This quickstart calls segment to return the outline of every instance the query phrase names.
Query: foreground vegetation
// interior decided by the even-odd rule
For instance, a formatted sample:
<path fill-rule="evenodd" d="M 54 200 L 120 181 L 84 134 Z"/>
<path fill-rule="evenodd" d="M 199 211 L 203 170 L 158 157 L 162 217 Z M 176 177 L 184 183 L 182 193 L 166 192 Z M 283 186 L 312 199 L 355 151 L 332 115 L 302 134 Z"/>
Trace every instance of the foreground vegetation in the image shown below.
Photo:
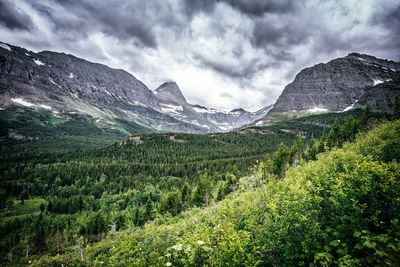
<path fill-rule="evenodd" d="M 46 266 L 141 265 L 201 266 L 206 265 L 294 265 L 371 264 L 378 263 L 397 264 L 394 254 L 398 246 L 395 217 L 399 214 L 396 199 L 398 192 L 399 122 L 387 123 L 352 144 L 338 150 L 345 142 L 354 140 L 358 131 L 364 131 L 388 115 L 356 111 L 350 114 L 327 114 L 287 121 L 261 128 L 251 128 L 240 132 L 212 135 L 166 134 L 144 134 L 104 148 L 76 151 L 2 154 L 0 198 L 2 205 L 0 232 L 3 264 L 25 265 L 30 261 L 39 266 Z M 368 240 L 376 245 L 379 256 L 363 257 L 373 250 L 364 250 L 363 243 L 355 248 L 356 240 Z"/>
<path fill-rule="evenodd" d="M 124 231 L 110 233 L 106 240 L 84 248 L 85 240 L 81 240 L 74 246 L 69 247 L 64 255 L 40 258 L 34 265 L 41 266 L 62 264 L 75 265 L 94 265 L 121 266 L 126 265 L 153 266 L 201 266 L 206 265 L 223 266 L 263 266 L 267 265 L 284 266 L 312 265 L 319 266 L 341 265 L 346 266 L 399 266 L 400 234 L 400 179 L 400 167 L 398 163 L 400 156 L 400 121 L 384 124 L 366 134 L 359 137 L 356 142 L 320 155 L 313 161 L 289 168 L 283 180 L 263 169 L 269 164 L 260 164 L 260 170 L 252 177 L 245 178 L 239 191 L 220 202 L 204 209 L 195 209 L 176 217 L 164 216 L 157 219 L 141 228 L 132 227 Z M 248 189 L 248 180 L 262 184 L 254 189 Z"/>

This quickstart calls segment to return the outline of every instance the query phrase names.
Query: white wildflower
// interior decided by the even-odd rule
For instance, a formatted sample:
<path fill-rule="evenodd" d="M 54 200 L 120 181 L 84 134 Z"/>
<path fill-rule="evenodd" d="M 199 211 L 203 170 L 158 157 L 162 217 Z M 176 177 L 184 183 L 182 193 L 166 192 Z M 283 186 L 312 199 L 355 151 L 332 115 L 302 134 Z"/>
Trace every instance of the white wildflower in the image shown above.
<path fill-rule="evenodd" d="M 205 242 L 201 240 L 198 240 L 197 243 L 199 245 L 203 245 Z"/>
<path fill-rule="evenodd" d="M 182 244 L 179 243 L 177 244 L 173 246 L 172 245 L 172 249 L 176 250 L 177 251 L 181 251 L 182 249 Z"/>
<path fill-rule="evenodd" d="M 167 266 L 172 266 L 172 263 L 171 262 L 167 262 L 166 265 Z"/>

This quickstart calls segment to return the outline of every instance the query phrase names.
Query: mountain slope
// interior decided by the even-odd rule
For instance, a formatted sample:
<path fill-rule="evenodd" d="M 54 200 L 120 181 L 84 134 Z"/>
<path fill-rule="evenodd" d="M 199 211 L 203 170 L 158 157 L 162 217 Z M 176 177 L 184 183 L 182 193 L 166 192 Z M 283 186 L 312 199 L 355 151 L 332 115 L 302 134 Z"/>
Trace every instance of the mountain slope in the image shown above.
<path fill-rule="evenodd" d="M 176 83 L 172 82 L 165 83 L 153 92 L 144 84 L 126 71 L 110 68 L 104 65 L 89 62 L 71 55 L 47 51 L 36 53 L 25 49 L 0 42 L 0 110 L 13 110 L 20 115 L 45 111 L 50 111 L 50 119 L 62 121 L 74 119 L 73 115 L 79 114 L 86 119 L 80 122 L 86 123 L 89 128 L 95 127 L 115 130 L 126 136 L 131 134 L 148 131 L 203 133 L 225 131 L 218 124 L 211 121 L 195 110 L 186 100 Z M 128 123 L 135 124 L 135 127 L 127 127 Z M 38 124 L 46 124 L 46 121 L 42 121 Z M 137 128 L 139 131 L 130 131 Z M 35 117 L 41 117 L 35 113 Z M 252 122 L 250 118 L 246 121 Z M 18 132 L 17 128 L 12 130 Z M 26 111 L 21 113 L 22 109 Z"/>
<path fill-rule="evenodd" d="M 163 131 L 188 131 L 207 132 L 202 128 L 178 120 L 162 112 L 158 105 L 159 101 L 149 89 L 141 82 L 125 71 L 113 69 L 103 65 L 89 62 L 70 55 L 45 51 L 46 52 L 35 53 L 18 47 L 7 45 L 9 49 L 0 48 L 0 104 L 3 109 L 13 104 L 38 109 L 49 109 L 58 117 L 68 117 L 72 113 L 86 114 L 93 118 L 93 121 L 100 122 L 107 127 L 124 128 L 117 120 L 132 121 L 150 130 Z"/>
<path fill-rule="evenodd" d="M 379 88 L 385 88 L 384 84 L 394 79 L 399 75 L 400 68 L 400 64 L 393 61 L 383 60 L 372 56 L 354 53 L 352 53 L 345 57 L 336 59 L 324 64 L 318 64 L 312 67 L 302 70 L 295 78 L 293 82 L 287 85 L 276 102 L 271 112 L 273 113 L 282 112 L 305 111 L 317 112 L 320 111 L 342 111 L 357 103 L 367 91 L 370 91 L 370 98 L 375 86 L 380 85 Z M 378 107 L 384 109 L 388 108 L 386 104 Z M 392 98 L 399 93 L 393 91 Z M 376 94 L 374 98 L 379 98 L 381 94 Z"/>

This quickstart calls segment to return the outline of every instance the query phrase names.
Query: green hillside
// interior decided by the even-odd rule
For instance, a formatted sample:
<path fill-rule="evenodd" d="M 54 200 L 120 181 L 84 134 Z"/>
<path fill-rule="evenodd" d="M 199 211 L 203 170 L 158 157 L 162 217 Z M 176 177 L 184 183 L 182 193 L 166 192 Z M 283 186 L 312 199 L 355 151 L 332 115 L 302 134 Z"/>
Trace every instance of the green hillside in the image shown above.
<path fill-rule="evenodd" d="M 268 231 L 281 233 L 282 243 L 279 247 L 262 247 L 268 242 L 276 244 L 269 239 L 258 240 L 251 236 L 259 230 L 258 238 L 265 229 L 261 227 L 269 220 L 275 221 L 284 215 L 268 219 L 268 211 L 278 207 L 262 205 L 265 189 L 269 197 L 279 193 L 274 201 L 285 198 L 289 189 L 283 188 L 283 184 L 290 182 L 289 176 L 324 151 L 341 147 L 344 142 L 353 140 L 358 132 L 367 130 L 390 116 L 386 114 L 356 110 L 348 113 L 334 113 L 284 120 L 268 126 L 248 128 L 235 132 L 204 135 L 161 133 L 151 133 L 135 135 L 111 145 L 89 145 L 80 149 L 55 149 L 35 141 L 16 144 L 17 148 L 1 154 L 0 177 L 0 197 L 1 201 L 0 240 L 2 264 L 24 266 L 29 261 L 39 260 L 38 266 L 46 266 L 45 261 L 55 262 L 52 266 L 60 266 L 69 262 L 68 266 L 97 264 L 122 265 L 128 259 L 137 265 L 163 265 L 169 262 L 174 265 L 231 265 L 283 265 L 270 258 L 270 249 L 286 250 L 284 232 L 276 226 Z M 397 159 L 395 142 L 393 146 L 364 146 L 374 148 L 375 152 L 361 152 L 345 147 L 356 154 L 386 153 L 385 163 Z M 178 255 L 174 255 L 177 242 L 185 246 L 190 245 L 192 250 L 203 248 L 191 256 L 191 260 L 178 263 Z M 206 237 L 220 230 L 227 233 L 225 248 L 219 248 L 219 241 Z M 388 123 L 385 129 L 395 128 L 394 132 L 387 131 L 389 141 L 395 140 L 398 123 Z M 288 265 L 302 261 L 297 256 L 289 262 L 284 254 L 279 254 L 279 260 Z M 227 218 L 218 211 L 227 205 L 233 210 L 226 213 Z M 229 238 L 237 238 L 237 249 L 231 249 Z M 325 154 L 316 161 L 315 166 L 323 166 L 326 162 L 321 159 L 330 154 Z M 214 255 L 214 250 L 227 253 L 222 259 Z M 307 187 L 297 185 L 304 194 L 311 194 Z M 298 208 L 302 209 L 310 204 L 300 204 Z M 303 262 L 310 263 L 310 258 L 303 258 Z M 372 162 L 382 162 L 366 158 Z M 216 248 L 209 242 L 215 242 Z M 236 263 L 227 259 L 235 259 Z"/>
<path fill-rule="evenodd" d="M 79 251 L 79 241 L 84 245 L 85 240 L 77 240 L 77 244 L 62 256 L 44 257 L 35 262 L 34 266 L 53 266 L 58 264 L 99 266 L 103 263 L 107 266 L 135 265 L 140 266 L 259 266 L 295 266 L 304 265 L 327 266 L 339 265 L 344 266 L 399 266 L 400 231 L 398 218 L 400 218 L 400 167 L 398 163 L 400 156 L 400 120 L 390 123 L 386 123 L 369 132 L 358 137 L 356 142 L 320 155 L 318 159 L 289 169 L 284 179 L 278 179 L 272 175 L 263 175 L 257 171 L 253 176 L 242 179 L 259 179 L 266 184 L 254 189 L 243 188 L 222 201 L 203 209 L 195 209 L 174 218 L 169 216 L 160 217 L 141 228 L 131 227 L 127 230 L 110 234 L 105 240 Z"/>

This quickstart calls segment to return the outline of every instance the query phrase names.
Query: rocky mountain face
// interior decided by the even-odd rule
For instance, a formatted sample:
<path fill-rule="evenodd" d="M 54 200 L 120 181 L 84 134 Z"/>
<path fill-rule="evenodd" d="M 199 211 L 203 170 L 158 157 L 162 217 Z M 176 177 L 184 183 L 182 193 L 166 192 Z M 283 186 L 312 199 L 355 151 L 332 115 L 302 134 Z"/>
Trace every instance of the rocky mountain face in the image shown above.
<path fill-rule="evenodd" d="M 39 110 L 48 110 L 57 118 L 67 119 L 74 114 L 84 114 L 101 127 L 124 128 L 123 122 L 132 122 L 150 131 L 163 131 L 201 133 L 218 132 L 239 127 L 246 123 L 254 121 L 261 113 L 266 114 L 267 110 L 254 114 L 246 111 L 234 112 L 222 112 L 217 116 L 205 116 L 203 112 L 198 112 L 195 107 L 188 103 L 176 83 L 168 81 L 152 92 L 146 85 L 124 70 L 110 68 L 104 65 L 89 62 L 71 55 L 46 51 L 35 53 L 19 47 L 0 42 L 0 111 L 17 106 L 28 108 L 33 112 Z"/>
<path fill-rule="evenodd" d="M 396 95 L 399 95 L 398 86 L 394 85 L 400 72 L 400 64 L 395 62 L 376 58 L 372 56 L 362 54 L 352 53 L 345 57 L 335 59 L 325 64 L 318 64 L 312 67 L 302 70 L 295 78 L 293 82 L 287 85 L 276 102 L 271 113 L 283 112 L 304 111 L 316 112 L 325 111 L 344 111 L 358 104 L 371 104 L 377 108 L 383 109 L 387 109 L 392 106 Z"/>
<path fill-rule="evenodd" d="M 193 109 L 199 113 L 206 119 L 212 122 L 216 125 L 222 129 L 226 130 L 230 130 L 234 129 L 239 128 L 252 123 L 262 118 L 272 109 L 272 105 L 263 108 L 255 112 L 250 112 L 243 109 L 235 109 L 228 112 L 215 109 L 209 109 L 205 107 L 197 105 L 193 105 Z"/>
<path fill-rule="evenodd" d="M 187 104 L 187 102 L 180 89 L 176 83 L 174 82 L 166 82 L 161 85 L 153 92 L 156 96 L 158 99 L 162 100 L 169 101 L 181 104 Z"/>
<path fill-rule="evenodd" d="M 394 106 L 395 98 L 400 95 L 400 71 L 398 71 L 393 77 L 392 79 L 386 82 L 378 84 L 372 87 L 368 87 L 363 95 L 357 103 L 361 105 L 368 105 L 375 109 L 385 110 L 388 111 L 392 110 Z"/>

